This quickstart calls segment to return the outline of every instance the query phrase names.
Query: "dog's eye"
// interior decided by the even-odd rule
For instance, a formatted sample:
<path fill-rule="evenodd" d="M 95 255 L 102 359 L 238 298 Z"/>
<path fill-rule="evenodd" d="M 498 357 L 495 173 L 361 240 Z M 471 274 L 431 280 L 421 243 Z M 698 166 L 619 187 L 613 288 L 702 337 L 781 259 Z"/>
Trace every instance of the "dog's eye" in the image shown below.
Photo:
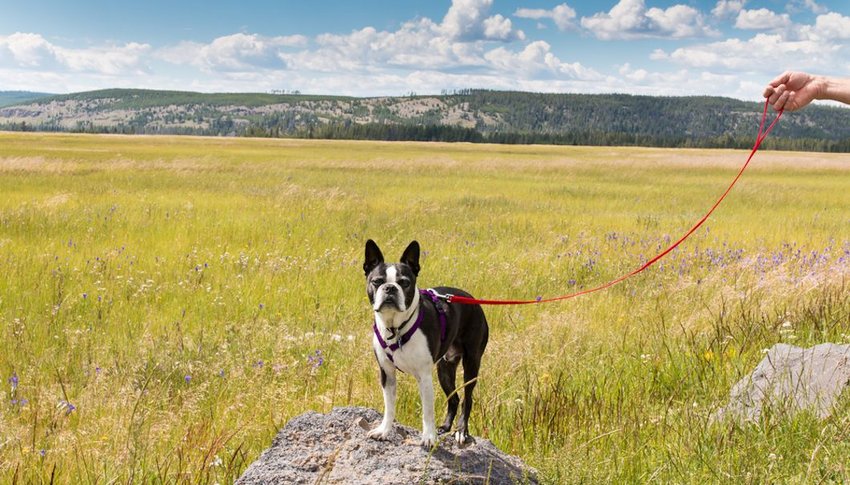
<path fill-rule="evenodd" d="M 410 284 L 409 280 L 401 280 L 399 283 L 401 287 L 405 289 L 409 287 L 410 285 Z"/>
<path fill-rule="evenodd" d="M 372 280 L 372 286 L 376 288 L 379 287 L 384 284 L 384 280 L 380 279 L 374 279 L 376 280 Z"/>

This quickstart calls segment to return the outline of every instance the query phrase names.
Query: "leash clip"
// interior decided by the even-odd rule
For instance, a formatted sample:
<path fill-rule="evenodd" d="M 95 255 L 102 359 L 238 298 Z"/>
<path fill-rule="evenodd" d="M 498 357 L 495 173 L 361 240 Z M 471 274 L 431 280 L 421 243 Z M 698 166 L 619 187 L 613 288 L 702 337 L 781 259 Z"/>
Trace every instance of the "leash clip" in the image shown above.
<path fill-rule="evenodd" d="M 451 303 L 455 295 L 448 293 L 444 294 L 440 294 L 440 293 L 433 289 L 428 289 L 427 291 L 433 295 L 433 296 L 442 300 L 446 302 L 447 303 Z"/>

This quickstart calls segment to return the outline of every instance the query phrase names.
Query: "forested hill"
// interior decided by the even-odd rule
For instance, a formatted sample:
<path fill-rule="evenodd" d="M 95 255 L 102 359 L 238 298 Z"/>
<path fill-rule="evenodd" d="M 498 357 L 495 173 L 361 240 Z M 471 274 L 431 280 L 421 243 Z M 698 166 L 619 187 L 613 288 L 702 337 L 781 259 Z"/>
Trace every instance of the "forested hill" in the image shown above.
<path fill-rule="evenodd" d="M 763 104 L 718 97 L 663 97 L 620 95 L 552 94 L 471 90 L 428 96 L 362 98 L 281 94 L 207 94 L 187 92 L 114 89 L 46 97 L 0 108 L 0 129 L 113 133 L 175 134 L 440 141 L 706 147 L 751 147 L 762 111 Z M 785 114 L 766 144 L 773 148 L 850 152 L 850 108 L 812 106 L 800 112 Z"/>
<path fill-rule="evenodd" d="M 37 99 L 46 97 L 52 94 L 44 93 L 25 91 L 0 91 L 0 107 L 10 105 L 25 103 Z"/>

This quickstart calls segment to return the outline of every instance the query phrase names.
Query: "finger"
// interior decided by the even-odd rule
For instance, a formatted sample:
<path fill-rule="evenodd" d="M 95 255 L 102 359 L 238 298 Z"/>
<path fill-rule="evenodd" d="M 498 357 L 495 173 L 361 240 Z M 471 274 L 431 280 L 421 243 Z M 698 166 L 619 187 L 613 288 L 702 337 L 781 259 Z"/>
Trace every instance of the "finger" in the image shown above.
<path fill-rule="evenodd" d="M 791 91 L 786 91 L 781 94 L 773 104 L 774 110 L 779 111 L 786 109 L 786 106 L 791 94 Z"/>
<path fill-rule="evenodd" d="M 764 89 L 763 93 L 763 97 L 765 98 L 768 98 L 774 93 L 775 89 L 773 86 L 768 86 Z"/>
<path fill-rule="evenodd" d="M 776 87 L 788 83 L 792 75 L 792 71 L 785 71 L 770 82 L 769 85 Z"/>
<path fill-rule="evenodd" d="M 786 86 L 783 84 L 775 88 L 772 93 L 768 98 L 768 103 L 774 105 L 786 91 Z"/>

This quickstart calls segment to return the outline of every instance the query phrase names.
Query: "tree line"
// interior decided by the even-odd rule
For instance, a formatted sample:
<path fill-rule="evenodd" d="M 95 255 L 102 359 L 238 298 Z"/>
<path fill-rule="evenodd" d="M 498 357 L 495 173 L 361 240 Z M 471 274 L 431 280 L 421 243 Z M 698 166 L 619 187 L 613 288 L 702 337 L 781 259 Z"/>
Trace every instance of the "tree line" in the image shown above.
<path fill-rule="evenodd" d="M 429 141 L 483 143 L 718 148 L 751 148 L 762 112 L 762 104 L 718 97 L 659 97 L 610 94 L 600 95 L 530 93 L 462 89 L 424 98 L 440 100 L 405 112 L 395 108 L 396 103 L 412 101 L 410 97 L 382 98 L 376 103 L 364 99 L 350 98 L 261 94 L 232 94 L 210 95 L 198 93 L 114 90 L 67 95 L 78 100 L 101 100 L 93 104 L 95 110 L 134 109 L 134 116 L 124 122 L 103 126 L 87 121 L 78 121 L 70 127 L 56 120 L 41 124 L 0 122 L 0 129 L 15 131 L 67 131 L 88 133 L 159 134 L 407 141 Z M 812 106 L 801 112 L 786 115 L 765 143 L 765 148 L 834 152 L 850 152 L 850 110 L 832 107 Z M 164 106 L 184 106 L 188 109 L 154 115 L 153 108 Z M 459 115 L 462 125 L 446 121 L 449 110 Z M 262 106 L 274 102 L 274 110 L 250 111 L 249 106 Z M 308 108 L 318 102 L 326 109 L 321 114 Z M 328 116 L 329 107 L 335 107 L 338 114 Z M 234 103 L 247 108 L 234 110 Z"/>

